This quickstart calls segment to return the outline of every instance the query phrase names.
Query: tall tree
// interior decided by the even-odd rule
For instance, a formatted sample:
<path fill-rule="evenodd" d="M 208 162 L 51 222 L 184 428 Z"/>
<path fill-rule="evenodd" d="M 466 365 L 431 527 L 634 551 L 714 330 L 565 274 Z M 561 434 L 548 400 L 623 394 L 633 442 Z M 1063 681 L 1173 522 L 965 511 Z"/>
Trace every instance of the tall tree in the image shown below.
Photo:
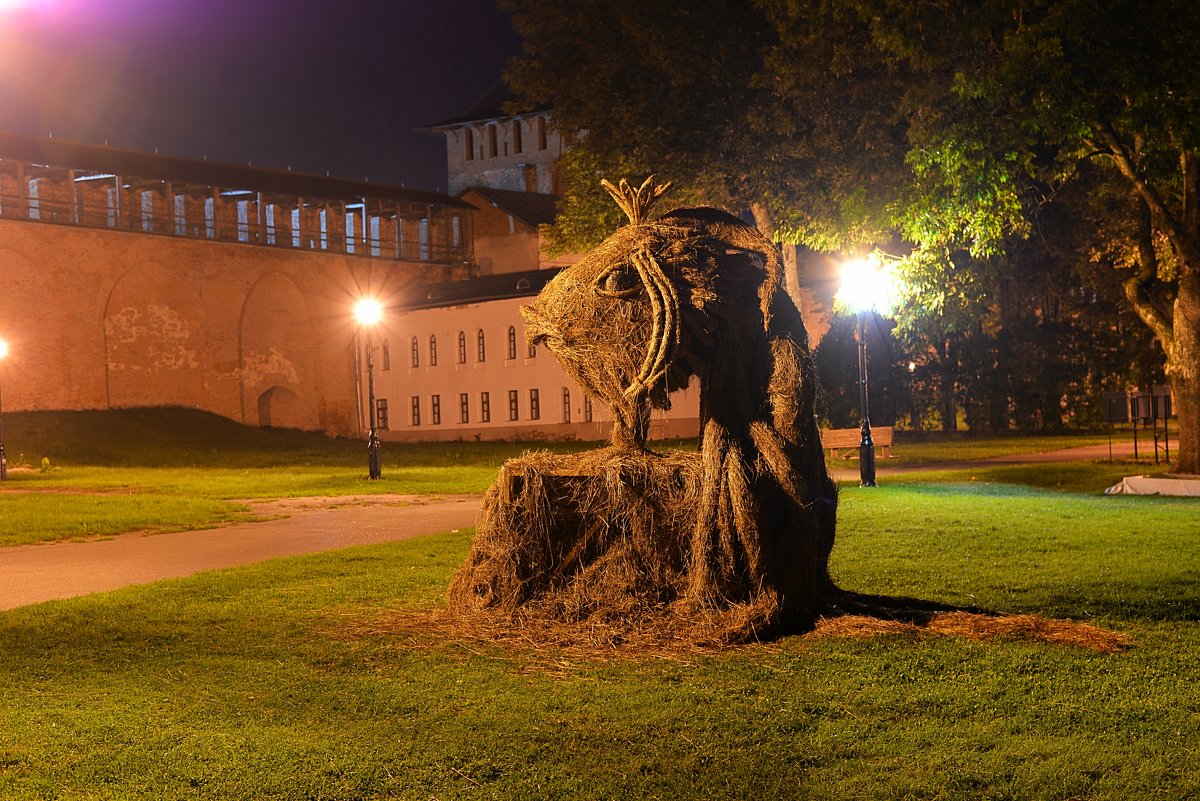
<path fill-rule="evenodd" d="M 1106 190 L 1074 198 L 1069 209 L 1081 219 L 1094 221 L 1093 262 L 1119 274 L 1122 296 L 1163 350 L 1180 420 L 1179 471 L 1200 473 L 1200 63 L 1190 55 L 1200 35 L 1200 18 L 1184 0 L 1109 0 L 944 0 L 935 4 L 910 0 L 704 0 L 684 4 L 665 0 L 509 0 L 515 24 L 526 40 L 526 53 L 508 74 L 519 93 L 554 106 L 560 126 L 588 133 L 583 146 L 602 164 L 658 170 L 711 202 L 752 210 L 760 227 L 777 239 L 829 250 L 885 241 L 884 231 L 897 230 L 912 248 L 905 267 L 921 308 L 937 313 L 940 300 L 971 310 L 976 292 L 995 292 L 997 269 L 1016 282 L 1014 245 L 1029 237 L 1046 202 L 1083 177 L 1099 175 Z"/>

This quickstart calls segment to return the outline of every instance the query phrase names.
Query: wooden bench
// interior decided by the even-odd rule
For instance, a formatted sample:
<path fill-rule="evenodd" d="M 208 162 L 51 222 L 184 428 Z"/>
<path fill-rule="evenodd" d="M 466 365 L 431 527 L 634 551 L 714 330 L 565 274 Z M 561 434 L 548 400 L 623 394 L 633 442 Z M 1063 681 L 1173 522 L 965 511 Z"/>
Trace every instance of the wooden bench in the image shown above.
<path fill-rule="evenodd" d="M 861 440 L 861 428 L 849 428 L 847 429 L 821 429 L 822 447 L 827 450 L 830 459 L 849 459 L 858 457 Z M 877 457 L 890 458 L 890 449 L 893 443 L 893 426 L 872 426 L 871 433 Z"/>

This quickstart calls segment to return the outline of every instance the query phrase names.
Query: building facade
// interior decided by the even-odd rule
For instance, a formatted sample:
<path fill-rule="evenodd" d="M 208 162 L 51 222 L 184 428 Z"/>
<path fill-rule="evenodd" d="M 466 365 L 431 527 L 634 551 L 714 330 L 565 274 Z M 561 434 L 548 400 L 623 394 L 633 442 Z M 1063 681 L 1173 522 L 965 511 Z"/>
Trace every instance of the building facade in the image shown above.
<path fill-rule="evenodd" d="M 355 299 L 412 284 L 470 275 L 470 206 L 446 195 L 182 159 L 3 133 L 0 137 L 0 335 L 10 346 L 4 365 L 5 409 L 83 409 L 175 405 L 208 410 L 247 424 L 299 428 L 353 436 L 361 431 L 352 313 Z"/>
<path fill-rule="evenodd" d="M 409 287 L 420 295 L 405 297 L 388 312 L 372 339 L 378 343 L 374 358 L 376 411 L 380 439 L 410 441 L 523 439 L 528 440 L 599 440 L 607 437 L 613 422 L 606 405 L 588 398 L 548 350 L 527 345 L 521 309 L 558 271 L 550 269 L 501 274 L 462 281 Z M 672 394 L 672 410 L 653 413 L 650 434 L 655 438 L 695 436 L 698 416 L 698 392 L 683 390 Z"/>

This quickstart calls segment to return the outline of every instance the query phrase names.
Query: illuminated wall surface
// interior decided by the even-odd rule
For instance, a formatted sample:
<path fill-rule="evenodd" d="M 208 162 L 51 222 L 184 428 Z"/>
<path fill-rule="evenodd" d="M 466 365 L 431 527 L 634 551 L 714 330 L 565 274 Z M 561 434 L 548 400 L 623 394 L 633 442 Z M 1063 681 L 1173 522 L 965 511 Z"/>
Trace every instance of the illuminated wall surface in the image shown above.
<path fill-rule="evenodd" d="M 250 425 L 298 428 L 351 436 L 362 435 L 368 418 L 364 342 L 353 316 L 356 301 L 371 294 L 385 304 L 385 318 L 374 331 L 376 396 L 387 419 L 383 439 L 601 438 L 612 424 L 605 407 L 589 404 L 547 351 L 529 358 L 518 309 L 537 289 L 502 297 L 470 295 L 480 264 L 547 267 L 537 261 L 536 227 L 487 202 L 473 208 L 446 196 L 232 167 L 0 134 L 0 335 L 12 348 L 4 364 L 5 410 L 90 409 L 174 405 L 204 409 Z M 656 416 L 651 430 L 660 437 L 695 434 L 697 405 L 692 394 L 678 392 L 672 414 Z M 424 286 L 468 287 L 461 297 L 430 305 Z M 476 216 L 489 232 L 481 260 L 474 254 Z M 439 339 L 440 364 L 429 364 L 429 337 Z M 468 336 L 467 358 L 459 363 L 457 333 Z M 416 336 L 424 353 L 413 368 L 411 342 Z M 516 339 L 517 356 L 509 357 L 509 328 Z M 519 192 L 499 198 L 519 202 Z"/>
<path fill-rule="evenodd" d="M 446 196 L 362 186 L 312 177 L 253 170 L 0 134 L 0 334 L 12 347 L 5 364 L 5 409 L 83 409 L 175 405 L 205 409 L 248 424 L 298 428 L 353 435 L 359 430 L 352 305 L 365 291 L 386 292 L 413 281 L 442 280 L 466 274 L 466 206 Z"/>

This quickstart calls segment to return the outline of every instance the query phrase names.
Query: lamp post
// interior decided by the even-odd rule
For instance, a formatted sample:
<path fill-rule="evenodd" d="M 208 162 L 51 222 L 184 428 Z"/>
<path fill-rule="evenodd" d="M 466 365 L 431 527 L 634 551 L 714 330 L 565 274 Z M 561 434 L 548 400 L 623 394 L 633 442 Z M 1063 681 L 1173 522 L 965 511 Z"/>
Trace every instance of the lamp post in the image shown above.
<path fill-rule="evenodd" d="M 0 480 L 7 480 L 7 462 L 4 448 L 3 425 L 2 386 L 2 376 L 0 376 Z M 0 362 L 2 362 L 7 355 L 8 351 L 8 343 L 4 340 L 0 338 Z"/>
<path fill-rule="evenodd" d="M 858 352 L 858 373 L 861 422 L 860 459 L 860 487 L 876 487 L 875 453 L 871 430 L 869 406 L 866 330 L 867 314 L 878 311 L 887 312 L 891 310 L 895 295 L 895 286 L 889 275 L 885 275 L 880 259 L 876 253 L 870 257 L 847 262 L 842 265 L 842 282 L 836 298 L 839 303 L 857 315 L 856 339 Z"/>
<path fill-rule="evenodd" d="M 375 325 L 379 322 L 382 316 L 382 308 L 379 302 L 371 298 L 362 299 L 356 306 L 355 313 L 360 325 L 366 332 L 366 352 L 368 383 L 368 418 L 369 422 L 368 445 L 368 479 L 377 480 L 381 478 L 381 464 L 380 445 L 376 425 L 375 395 L 373 377 L 373 333 Z"/>
<path fill-rule="evenodd" d="M 869 416 L 866 331 L 866 311 L 861 309 L 858 313 L 858 324 L 856 334 L 858 349 L 861 421 L 860 460 L 860 487 L 876 487 L 875 455 Z"/>

